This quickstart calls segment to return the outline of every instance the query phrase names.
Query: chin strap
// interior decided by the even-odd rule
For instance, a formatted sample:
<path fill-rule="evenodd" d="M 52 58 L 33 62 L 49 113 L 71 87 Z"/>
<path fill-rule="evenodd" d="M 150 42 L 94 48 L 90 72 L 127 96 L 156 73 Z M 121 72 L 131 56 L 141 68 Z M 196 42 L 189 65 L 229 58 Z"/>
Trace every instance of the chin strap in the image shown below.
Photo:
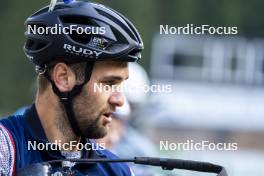
<path fill-rule="evenodd" d="M 61 92 L 57 87 L 54 82 L 51 78 L 47 71 L 44 72 L 44 76 L 49 80 L 52 85 L 53 92 L 58 96 L 61 102 L 64 106 L 65 111 L 72 129 L 75 134 L 75 135 L 83 137 L 83 135 L 78 124 L 73 108 L 73 98 L 81 93 L 83 87 L 90 79 L 92 72 L 94 64 L 94 62 L 88 62 L 86 63 L 85 72 L 85 79 L 83 83 L 79 85 L 75 85 L 71 91 L 67 92 Z"/>

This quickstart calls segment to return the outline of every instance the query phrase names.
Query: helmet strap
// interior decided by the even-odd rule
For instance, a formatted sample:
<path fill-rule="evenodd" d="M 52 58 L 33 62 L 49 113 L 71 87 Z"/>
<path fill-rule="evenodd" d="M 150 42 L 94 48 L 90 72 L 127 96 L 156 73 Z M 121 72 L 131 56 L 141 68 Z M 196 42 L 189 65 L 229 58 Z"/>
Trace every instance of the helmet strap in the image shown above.
<path fill-rule="evenodd" d="M 88 62 L 86 63 L 85 72 L 85 79 L 83 83 L 79 85 L 75 85 L 71 91 L 65 92 L 61 92 L 57 87 L 54 82 L 51 78 L 47 71 L 44 73 L 45 77 L 49 80 L 52 86 L 53 92 L 59 97 L 60 101 L 63 105 L 68 119 L 71 127 L 75 135 L 79 136 L 84 137 L 84 136 L 81 131 L 76 118 L 75 115 L 73 108 L 73 98 L 80 94 L 84 85 L 90 80 L 94 64 L 94 62 Z"/>

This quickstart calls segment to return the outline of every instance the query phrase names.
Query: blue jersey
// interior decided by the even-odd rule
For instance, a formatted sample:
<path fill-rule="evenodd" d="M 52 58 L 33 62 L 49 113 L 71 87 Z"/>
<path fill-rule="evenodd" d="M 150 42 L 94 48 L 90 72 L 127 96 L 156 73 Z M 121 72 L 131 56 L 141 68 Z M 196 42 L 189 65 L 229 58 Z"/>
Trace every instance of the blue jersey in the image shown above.
<path fill-rule="evenodd" d="M 33 105 L 27 109 L 23 115 L 17 115 L 11 116 L 5 119 L 0 120 L 0 157 L 0 175 L 14 175 L 18 169 L 23 168 L 32 164 L 53 160 L 58 159 L 64 159 L 64 156 L 62 156 L 60 150 L 56 150 L 49 148 L 45 148 L 45 150 L 42 150 L 29 148 L 29 144 L 35 143 L 35 145 L 40 144 L 38 143 L 44 144 L 48 143 L 45 133 L 38 116 L 35 105 Z M 128 176 L 132 175 L 130 168 L 126 164 L 122 163 L 95 163 L 93 164 L 77 164 L 73 167 L 77 168 L 77 173 L 92 176 Z M 81 153 L 81 159 L 99 159 L 101 158 L 116 159 L 117 157 L 109 151 L 105 149 L 104 150 L 98 149 L 100 148 L 90 150 L 86 148 L 84 148 Z M 88 139 L 84 139 L 82 143 L 91 145 L 95 142 Z"/>

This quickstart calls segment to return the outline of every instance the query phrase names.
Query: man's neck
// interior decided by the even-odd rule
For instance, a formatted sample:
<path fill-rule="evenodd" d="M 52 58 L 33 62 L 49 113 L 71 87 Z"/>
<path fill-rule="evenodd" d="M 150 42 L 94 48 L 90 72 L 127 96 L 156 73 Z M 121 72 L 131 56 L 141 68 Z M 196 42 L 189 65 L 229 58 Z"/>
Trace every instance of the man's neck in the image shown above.
<path fill-rule="evenodd" d="M 72 140 L 73 141 L 77 141 L 73 144 L 79 143 L 81 139 L 79 138 L 81 137 L 76 136 L 71 128 L 64 111 L 57 99 L 57 97 L 53 97 L 43 94 L 44 95 L 39 95 L 37 96 L 35 104 L 36 104 L 36 109 L 47 138 L 50 143 L 54 143 L 59 140 L 61 144 L 70 144 Z M 77 149 L 73 147 L 72 150 L 76 152 Z M 66 150 L 68 149 L 63 149 Z"/>

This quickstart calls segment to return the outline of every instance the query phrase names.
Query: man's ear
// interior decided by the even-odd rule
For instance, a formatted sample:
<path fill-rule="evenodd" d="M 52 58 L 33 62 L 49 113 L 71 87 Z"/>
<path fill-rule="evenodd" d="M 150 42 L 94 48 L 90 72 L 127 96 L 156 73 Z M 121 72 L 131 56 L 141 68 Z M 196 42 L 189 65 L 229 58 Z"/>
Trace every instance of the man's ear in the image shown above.
<path fill-rule="evenodd" d="M 52 73 L 52 77 L 55 84 L 58 89 L 62 92 L 66 92 L 71 91 L 74 86 L 75 86 L 76 82 L 76 78 L 74 73 L 70 67 L 64 63 L 57 63 L 54 67 Z"/>

